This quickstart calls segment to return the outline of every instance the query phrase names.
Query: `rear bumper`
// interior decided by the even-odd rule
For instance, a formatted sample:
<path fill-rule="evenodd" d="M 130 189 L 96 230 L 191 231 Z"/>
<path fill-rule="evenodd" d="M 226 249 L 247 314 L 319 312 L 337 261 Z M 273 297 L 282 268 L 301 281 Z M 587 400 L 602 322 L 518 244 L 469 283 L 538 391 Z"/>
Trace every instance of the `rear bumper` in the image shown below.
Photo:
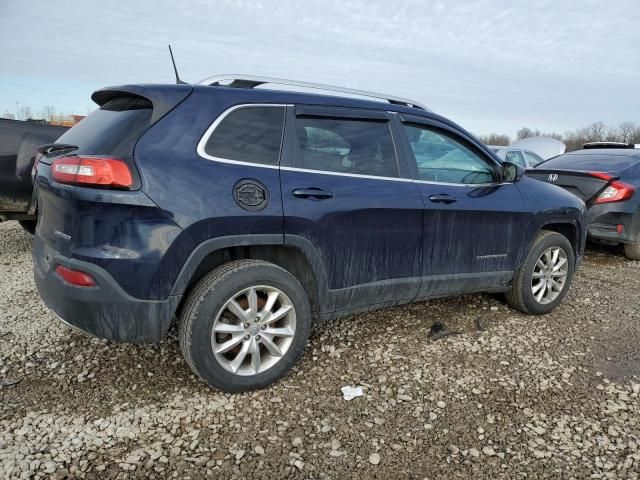
<path fill-rule="evenodd" d="M 590 239 L 616 243 L 635 243 L 640 241 L 640 214 L 636 213 L 625 204 L 626 202 L 605 204 L 591 206 L 587 214 L 588 228 L 588 236 Z"/>
<path fill-rule="evenodd" d="M 182 296 L 170 296 L 164 300 L 142 300 L 131 296 L 124 291 L 107 271 L 93 264 L 66 257 L 49 246 L 36 234 L 33 246 L 33 256 L 34 276 L 37 289 L 46 305 L 66 323 L 92 335 L 118 342 L 143 343 L 154 343 L 160 341 L 167 333 L 173 316 Z M 78 287 L 67 283 L 54 272 L 57 264 L 89 273 L 95 279 L 96 287 Z"/>

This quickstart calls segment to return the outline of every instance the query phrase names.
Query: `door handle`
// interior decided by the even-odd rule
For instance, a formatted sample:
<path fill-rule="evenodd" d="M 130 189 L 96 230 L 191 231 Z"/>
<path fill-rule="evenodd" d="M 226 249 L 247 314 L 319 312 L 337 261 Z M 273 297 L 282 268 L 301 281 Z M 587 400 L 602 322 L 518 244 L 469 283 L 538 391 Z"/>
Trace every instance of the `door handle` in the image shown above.
<path fill-rule="evenodd" d="M 313 199 L 320 200 L 329 199 L 334 197 L 333 193 L 328 191 L 313 187 L 312 188 L 300 189 L 295 189 L 292 191 L 292 195 L 298 198 Z"/>
<path fill-rule="evenodd" d="M 457 200 L 456 198 L 446 194 L 441 194 L 439 195 L 431 195 L 429 198 L 430 201 L 434 203 L 441 203 L 450 204 L 456 202 Z"/>

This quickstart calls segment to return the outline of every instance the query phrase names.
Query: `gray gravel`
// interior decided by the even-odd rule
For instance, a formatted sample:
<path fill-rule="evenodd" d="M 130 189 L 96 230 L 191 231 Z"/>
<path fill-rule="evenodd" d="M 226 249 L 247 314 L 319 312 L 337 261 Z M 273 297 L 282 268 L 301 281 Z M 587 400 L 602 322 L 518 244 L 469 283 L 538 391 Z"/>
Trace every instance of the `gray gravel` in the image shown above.
<path fill-rule="evenodd" d="M 607 249 L 591 250 L 564 306 L 544 318 L 529 317 L 510 310 L 496 296 L 474 295 L 384 310 L 326 324 L 315 330 L 303 361 L 277 385 L 260 392 L 232 396 L 208 389 L 193 376 L 179 354 L 175 335 L 155 346 L 117 345 L 83 335 L 60 324 L 38 299 L 31 276 L 30 239 L 14 222 L 0 225 L 0 478 L 242 478 L 516 478 L 638 478 L 640 470 L 640 288 L 640 266 Z M 443 322 L 453 334 L 433 342 L 428 335 L 433 322 Z M 343 401 L 341 386 L 363 385 L 365 396 Z"/>

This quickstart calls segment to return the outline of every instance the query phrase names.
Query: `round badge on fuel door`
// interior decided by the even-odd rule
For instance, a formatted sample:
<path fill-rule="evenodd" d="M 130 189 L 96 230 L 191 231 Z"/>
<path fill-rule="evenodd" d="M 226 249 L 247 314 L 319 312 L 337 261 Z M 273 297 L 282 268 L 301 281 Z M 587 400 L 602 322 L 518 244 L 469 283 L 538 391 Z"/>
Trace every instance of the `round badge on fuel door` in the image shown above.
<path fill-rule="evenodd" d="M 263 184 L 256 180 L 250 179 L 244 179 L 239 181 L 234 185 L 233 192 L 234 198 L 237 204 L 245 210 L 256 211 L 264 209 L 269 204 L 269 191 Z"/>

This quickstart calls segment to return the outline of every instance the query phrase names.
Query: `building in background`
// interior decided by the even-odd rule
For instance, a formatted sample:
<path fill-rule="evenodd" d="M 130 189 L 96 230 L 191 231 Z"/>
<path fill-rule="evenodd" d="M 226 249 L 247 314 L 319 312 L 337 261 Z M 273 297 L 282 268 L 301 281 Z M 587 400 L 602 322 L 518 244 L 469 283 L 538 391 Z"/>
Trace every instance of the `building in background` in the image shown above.
<path fill-rule="evenodd" d="M 86 117 L 83 115 L 52 115 L 49 124 L 52 125 L 72 127 Z"/>

